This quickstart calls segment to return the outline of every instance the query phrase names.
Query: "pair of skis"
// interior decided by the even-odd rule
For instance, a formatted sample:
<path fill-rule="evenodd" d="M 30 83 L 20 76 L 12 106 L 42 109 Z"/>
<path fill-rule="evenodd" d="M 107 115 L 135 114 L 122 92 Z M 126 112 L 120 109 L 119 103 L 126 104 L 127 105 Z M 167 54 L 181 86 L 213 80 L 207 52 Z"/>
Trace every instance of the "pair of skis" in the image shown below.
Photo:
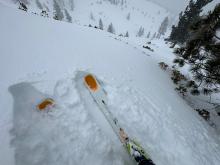
<path fill-rule="evenodd" d="M 124 147 L 128 153 L 136 163 L 138 165 L 155 165 L 148 154 L 146 153 L 141 145 L 134 140 L 130 139 L 129 137 L 124 130 L 119 124 L 118 121 L 109 110 L 107 105 L 106 94 L 104 90 L 100 84 L 98 82 L 95 76 L 91 74 L 87 74 L 84 78 L 84 84 L 89 91 L 93 99 L 96 103 L 99 108 L 109 123 L 113 130 L 120 140 Z"/>

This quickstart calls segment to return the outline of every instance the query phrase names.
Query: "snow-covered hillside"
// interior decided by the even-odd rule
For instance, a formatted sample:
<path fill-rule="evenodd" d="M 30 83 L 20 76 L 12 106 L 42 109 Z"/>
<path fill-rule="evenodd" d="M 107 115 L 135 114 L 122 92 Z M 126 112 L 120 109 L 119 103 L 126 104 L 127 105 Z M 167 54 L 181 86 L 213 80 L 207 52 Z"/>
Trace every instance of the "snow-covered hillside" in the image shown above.
<path fill-rule="evenodd" d="M 0 48 L 1 52 L 0 61 L 0 133 L 0 164 L 9 165 L 70 165 L 74 164 L 117 165 L 130 164 L 128 158 L 119 142 L 102 123 L 93 116 L 93 111 L 98 108 L 83 86 L 79 74 L 83 71 L 91 72 L 97 76 L 107 93 L 109 107 L 112 113 L 118 118 L 128 134 L 134 138 L 138 139 L 157 165 L 218 165 L 220 161 L 220 154 L 219 137 L 211 127 L 186 104 L 176 92 L 168 75 L 158 67 L 159 59 L 164 58 L 171 62 L 172 56 L 171 50 L 165 47 L 163 41 L 155 41 L 152 45 L 154 52 L 138 47 L 130 39 L 117 37 L 104 31 L 48 19 L 8 7 L 0 4 Z M 56 106 L 48 112 L 38 112 L 35 106 L 45 97 L 52 97 L 56 102 Z"/>
<path fill-rule="evenodd" d="M 167 17 L 169 17 L 169 21 L 172 22 L 172 14 L 165 9 L 151 2 L 144 0 L 90 0 L 56 0 L 60 7 L 64 16 L 63 20 L 66 20 L 65 10 L 69 13 L 72 18 L 72 22 L 76 23 L 80 25 L 88 26 L 90 24 L 93 26 L 99 26 L 99 20 L 101 19 L 105 30 L 107 31 L 108 27 L 112 23 L 114 28 L 117 35 L 125 35 L 127 31 L 130 37 L 136 37 L 138 32 L 141 27 L 144 28 L 144 33 L 141 37 L 148 38 L 150 39 L 156 35 L 161 24 L 163 20 Z M 28 2 L 27 6 L 30 12 L 40 14 L 42 10 L 46 10 L 52 18 L 54 14 L 54 1 L 40 0 L 35 0 L 31 1 L 27 0 L 24 0 L 24 2 Z M 18 3 L 13 5 L 17 8 Z M 12 0 L 10 1 L 14 2 L 17 0 Z M 8 0 L 4 3 L 9 3 Z M 0 0 L 5 1 L 7 0 Z"/>

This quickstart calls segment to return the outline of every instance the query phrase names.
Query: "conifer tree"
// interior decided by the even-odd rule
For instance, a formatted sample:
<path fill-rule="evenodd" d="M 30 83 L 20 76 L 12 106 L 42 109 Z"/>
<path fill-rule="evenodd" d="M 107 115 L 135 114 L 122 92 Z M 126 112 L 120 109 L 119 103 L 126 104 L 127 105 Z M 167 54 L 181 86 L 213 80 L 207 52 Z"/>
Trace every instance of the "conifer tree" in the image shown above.
<path fill-rule="evenodd" d="M 63 13 L 59 5 L 56 0 L 53 0 L 54 4 L 53 6 L 54 8 L 54 19 L 58 20 L 62 20 L 64 17 Z"/>
<path fill-rule="evenodd" d="M 74 0 L 69 0 L 71 12 L 72 11 L 74 10 Z"/>
<path fill-rule="evenodd" d="M 128 20 L 130 20 L 130 14 L 129 12 L 126 18 Z"/>
<path fill-rule="evenodd" d="M 144 28 L 141 26 L 137 34 L 138 37 L 140 37 L 144 35 Z"/>
<path fill-rule="evenodd" d="M 19 9 L 22 10 L 27 11 L 28 10 L 27 6 L 28 2 L 27 0 L 18 0 L 19 4 Z"/>
<path fill-rule="evenodd" d="M 220 30 L 220 4 L 218 4 L 213 11 L 206 16 L 200 17 L 197 22 L 194 23 L 190 28 L 190 32 L 192 36 L 186 44 L 186 46 L 178 49 L 177 48 L 176 52 L 180 58 L 174 61 L 177 63 L 182 63 L 182 64 L 186 63 L 190 64 L 192 73 L 195 80 L 200 84 L 197 86 L 203 86 L 203 93 L 211 93 L 211 91 L 215 91 L 217 86 L 218 88 L 220 84 L 220 37 L 216 35 L 219 28 Z"/>
<path fill-rule="evenodd" d="M 92 12 L 90 14 L 90 19 L 94 21 L 95 21 L 95 19 Z"/>
<path fill-rule="evenodd" d="M 167 30 L 169 21 L 168 17 L 165 17 L 165 18 L 161 24 L 161 25 L 158 31 L 158 37 L 156 38 L 160 38 L 161 35 L 165 35 L 165 34 Z"/>
<path fill-rule="evenodd" d="M 173 42 L 177 42 L 181 44 L 182 44 L 187 41 L 190 37 L 191 36 L 189 31 L 188 30 L 191 24 L 195 23 L 199 18 L 199 15 L 202 10 L 203 7 L 207 4 L 213 0 L 201 0 L 193 1 L 195 0 L 190 0 L 188 5 L 185 10 L 184 13 L 182 11 L 179 15 L 179 21 L 177 26 L 173 26 L 172 29 L 172 31 L 170 35 L 169 40 Z"/>
<path fill-rule="evenodd" d="M 100 17 L 99 22 L 99 29 L 103 30 L 104 28 L 103 23 Z"/>
<path fill-rule="evenodd" d="M 129 35 L 128 30 L 125 35 L 125 37 L 129 37 Z"/>
<path fill-rule="evenodd" d="M 26 5 L 29 4 L 28 0 L 18 0 L 19 3 L 22 3 Z"/>
<path fill-rule="evenodd" d="M 36 0 L 36 5 L 37 5 L 39 9 L 43 10 L 43 7 L 39 0 Z"/>
<path fill-rule="evenodd" d="M 150 38 L 150 34 L 152 33 L 148 32 L 147 37 L 148 38 Z"/>
<path fill-rule="evenodd" d="M 112 23 L 111 23 L 108 28 L 107 31 L 111 33 L 115 34 L 115 30 Z"/>
<path fill-rule="evenodd" d="M 68 22 L 72 23 L 72 18 L 67 10 L 68 9 L 63 10 L 65 11 L 66 18 Z"/>
<path fill-rule="evenodd" d="M 156 38 L 157 33 L 155 32 L 153 36 L 152 35 L 152 39 Z"/>

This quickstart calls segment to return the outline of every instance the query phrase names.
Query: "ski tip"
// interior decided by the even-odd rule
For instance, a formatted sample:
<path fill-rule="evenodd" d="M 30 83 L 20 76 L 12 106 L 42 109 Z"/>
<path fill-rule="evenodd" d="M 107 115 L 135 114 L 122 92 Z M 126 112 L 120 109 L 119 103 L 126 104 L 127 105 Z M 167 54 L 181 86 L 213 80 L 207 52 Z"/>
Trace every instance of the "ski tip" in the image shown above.
<path fill-rule="evenodd" d="M 38 110 L 43 111 L 47 109 L 49 107 L 53 107 L 55 105 L 55 101 L 51 98 L 47 98 L 43 100 L 37 105 Z"/>
<path fill-rule="evenodd" d="M 86 84 L 89 88 L 90 90 L 94 91 L 94 92 L 98 90 L 98 84 L 96 78 L 91 74 L 89 74 L 85 76 L 84 79 Z"/>

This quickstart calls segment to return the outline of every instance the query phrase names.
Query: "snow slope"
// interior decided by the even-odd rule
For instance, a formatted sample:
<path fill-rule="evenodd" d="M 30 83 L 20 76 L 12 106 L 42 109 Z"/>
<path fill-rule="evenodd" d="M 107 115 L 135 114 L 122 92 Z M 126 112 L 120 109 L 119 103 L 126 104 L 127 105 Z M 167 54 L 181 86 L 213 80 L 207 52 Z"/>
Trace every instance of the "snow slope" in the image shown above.
<path fill-rule="evenodd" d="M 220 155 L 219 138 L 211 127 L 199 116 L 195 113 L 190 108 L 174 90 L 169 78 L 158 66 L 158 60 L 156 54 L 144 49 L 139 49 L 131 44 L 124 42 L 108 33 L 89 28 L 47 19 L 9 8 L 0 4 L 0 46 L 1 54 L 0 65 L 1 69 L 0 94 L 0 127 L 1 131 L 0 138 L 0 164 L 9 165 L 52 165 L 90 164 L 99 165 L 103 164 L 112 165 L 128 164 L 129 160 L 118 141 L 102 123 L 97 121 L 92 112 L 98 108 L 87 94 L 85 88 L 77 86 L 77 82 L 81 81 L 78 76 L 81 70 L 93 73 L 99 78 L 108 94 L 108 104 L 112 113 L 120 120 L 121 124 L 129 135 L 138 139 L 157 165 L 167 164 L 172 165 L 218 165 L 220 161 Z M 56 106 L 48 112 L 38 112 L 34 106 L 45 97 L 53 97 L 56 101 Z M 164 52 L 162 43 L 154 47 L 160 49 L 156 52 Z M 164 55 L 162 53 L 157 56 L 159 57 Z"/>
<path fill-rule="evenodd" d="M 117 35 L 122 34 L 124 35 L 128 31 L 130 37 L 136 37 L 137 34 L 141 26 L 145 29 L 145 34 L 141 37 L 145 37 L 145 39 L 150 31 L 150 38 L 152 38 L 155 32 L 156 34 L 160 26 L 165 17 L 170 17 L 171 22 L 173 17 L 172 13 L 161 7 L 151 2 L 144 0 L 116 0 L 118 1 L 110 0 L 72 0 L 74 6 L 71 10 L 70 4 L 71 0 L 56 0 L 58 1 L 64 15 L 65 17 L 64 10 L 66 9 L 72 17 L 74 23 L 87 26 L 90 24 L 93 26 L 99 26 L 99 19 L 103 19 L 102 20 L 104 26 L 104 30 L 108 31 L 107 30 L 110 23 L 113 23 L 114 28 Z M 54 12 L 53 1 L 43 0 L 37 0 L 49 14 L 52 18 Z M 26 0 L 29 2 L 28 7 L 30 12 L 35 12 L 39 14 L 42 11 L 36 3 L 36 0 Z M 0 0 L 5 2 L 10 4 L 8 0 Z M 127 17 L 130 13 L 130 17 L 128 20 Z M 118 3 L 110 3 L 114 1 Z M 18 4 L 14 5 L 18 7 Z M 9 1 L 15 1 L 11 0 Z"/>

